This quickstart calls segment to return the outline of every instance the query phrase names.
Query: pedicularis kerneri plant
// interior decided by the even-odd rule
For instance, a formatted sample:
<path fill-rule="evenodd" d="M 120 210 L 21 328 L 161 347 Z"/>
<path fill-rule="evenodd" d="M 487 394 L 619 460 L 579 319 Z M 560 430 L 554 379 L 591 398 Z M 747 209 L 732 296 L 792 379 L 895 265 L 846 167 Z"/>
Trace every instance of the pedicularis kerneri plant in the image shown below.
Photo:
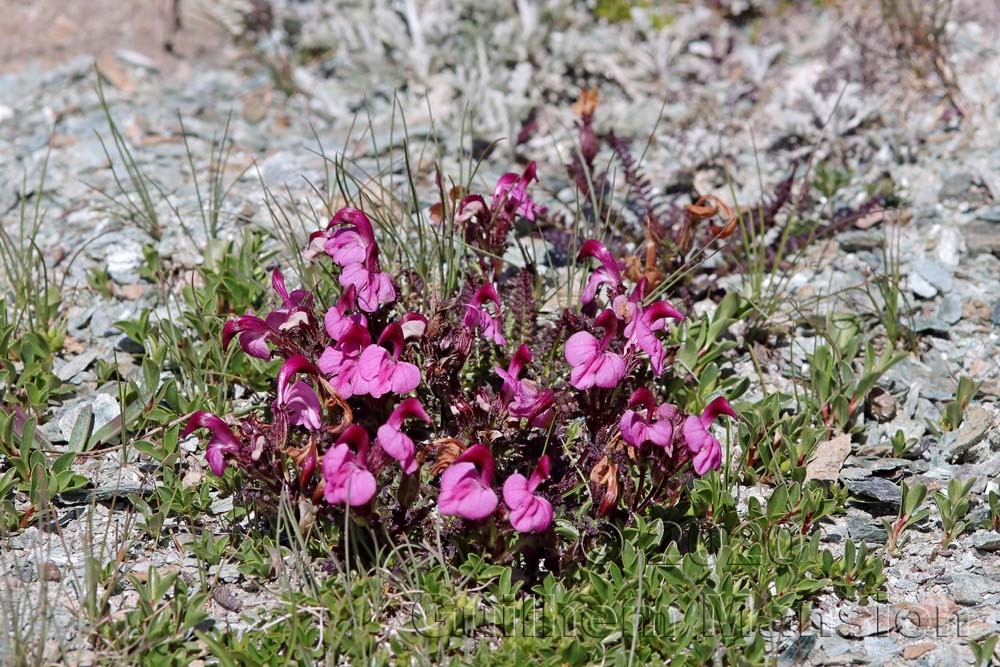
<path fill-rule="evenodd" d="M 648 279 L 628 280 L 624 264 L 596 239 L 582 242 L 578 260 L 590 269 L 579 305 L 545 321 L 534 300 L 532 266 L 509 278 L 500 264 L 515 220 L 543 214 L 526 190 L 535 177 L 533 164 L 522 174 L 505 174 L 497 184 L 490 203 L 481 195 L 455 196 L 449 221 L 437 206 L 439 225 L 455 224 L 476 257 L 461 295 L 438 299 L 419 313 L 408 304 L 428 302 L 425 287 L 412 271 L 390 276 L 380 262 L 379 247 L 370 218 L 358 208 L 343 208 L 309 240 L 306 257 L 331 264 L 340 286 L 339 299 L 324 310 L 307 290 L 287 291 L 282 273 L 275 269 L 271 285 L 284 304 L 262 318 L 251 314 L 234 318 L 223 327 L 223 347 L 236 339 L 245 353 L 263 359 L 283 357 L 269 409 L 227 421 L 202 411 L 191 416 L 185 435 L 201 427 L 211 431 L 206 460 L 217 476 L 232 464 L 243 474 L 242 500 L 272 511 L 283 493 L 328 520 L 349 508 L 352 516 L 393 536 L 418 537 L 436 517 L 445 517 L 444 532 L 501 554 L 518 532 L 536 546 L 555 545 L 554 519 L 569 523 L 577 533 L 593 532 L 593 518 L 623 521 L 655 504 L 676 504 L 691 478 L 721 467 L 722 448 L 710 428 L 719 415 L 737 417 L 724 397 L 714 398 L 700 414 L 687 414 L 665 396 L 664 374 L 673 374 L 668 332 L 684 315 L 664 300 L 650 300 Z"/>

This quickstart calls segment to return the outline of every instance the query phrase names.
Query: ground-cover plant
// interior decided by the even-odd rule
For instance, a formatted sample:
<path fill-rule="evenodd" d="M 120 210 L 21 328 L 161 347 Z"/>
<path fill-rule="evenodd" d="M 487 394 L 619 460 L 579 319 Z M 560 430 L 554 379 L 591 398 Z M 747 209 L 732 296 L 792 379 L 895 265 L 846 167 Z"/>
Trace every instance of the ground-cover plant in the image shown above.
<path fill-rule="evenodd" d="M 667 344 L 668 325 L 685 319 L 667 300 L 647 298 L 649 279 L 628 280 L 623 263 L 596 239 L 583 242 L 578 260 L 594 262 L 576 308 L 566 309 L 555 321 L 544 321 L 523 282 L 532 280 L 529 267 L 505 282 L 501 263 L 516 217 L 533 219 L 540 211 L 526 190 L 536 177 L 531 164 L 522 174 L 508 173 L 499 180 L 489 201 L 478 194 L 464 195 L 445 224 L 457 224 L 474 265 L 460 294 L 418 312 L 427 288 L 412 272 L 392 276 L 383 269 L 373 225 L 364 211 L 346 206 L 335 214 L 327 227 L 312 234 L 306 255 L 330 264 L 341 289 L 337 302 L 322 309 L 308 290 L 288 290 L 282 272 L 274 270 L 271 285 L 283 304 L 263 317 L 249 314 L 230 319 L 221 333 L 224 347 L 236 341 L 247 355 L 261 359 L 284 358 L 269 407 L 229 421 L 203 411 L 194 413 L 184 434 L 203 427 L 211 432 L 206 454 L 212 471 L 221 476 L 231 463 L 246 480 L 240 498 L 264 514 L 275 512 L 279 498 L 288 495 L 334 523 L 341 509 L 393 539 L 423 536 L 436 517 L 457 517 L 445 525 L 449 541 L 462 552 L 473 547 L 500 558 L 514 545 L 559 567 L 553 518 L 571 525 L 581 547 L 593 541 L 581 523 L 598 517 L 621 522 L 654 506 L 678 504 L 690 479 L 721 468 L 723 448 L 711 429 L 719 416 L 737 417 L 725 396 L 711 394 L 732 383 L 713 381 L 701 384 L 674 361 L 678 347 Z"/>

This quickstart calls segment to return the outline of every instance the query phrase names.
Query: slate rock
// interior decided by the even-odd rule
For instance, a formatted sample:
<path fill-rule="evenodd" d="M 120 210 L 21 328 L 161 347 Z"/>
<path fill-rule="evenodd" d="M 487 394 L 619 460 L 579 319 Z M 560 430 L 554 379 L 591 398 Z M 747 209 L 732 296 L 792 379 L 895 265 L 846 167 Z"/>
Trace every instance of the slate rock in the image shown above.
<path fill-rule="evenodd" d="M 899 486 L 889 480 L 878 477 L 870 477 L 862 479 L 846 478 L 842 477 L 842 481 L 851 493 L 863 502 L 890 507 L 895 510 L 899 508 L 901 500 L 901 490 Z"/>

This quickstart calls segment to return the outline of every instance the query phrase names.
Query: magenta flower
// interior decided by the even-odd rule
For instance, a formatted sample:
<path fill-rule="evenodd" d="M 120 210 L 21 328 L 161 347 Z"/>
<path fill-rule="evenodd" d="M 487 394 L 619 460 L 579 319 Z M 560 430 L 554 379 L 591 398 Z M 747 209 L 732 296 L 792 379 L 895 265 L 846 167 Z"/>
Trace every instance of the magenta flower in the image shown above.
<path fill-rule="evenodd" d="M 478 327 L 482 330 L 484 336 L 498 345 L 505 345 L 506 341 L 501 332 L 502 326 L 500 319 L 500 301 L 496 289 L 490 282 L 478 288 L 471 300 L 466 306 L 466 310 L 462 324 L 472 332 Z M 495 316 L 484 307 L 489 301 L 494 305 L 496 312 Z"/>
<path fill-rule="evenodd" d="M 352 323 L 332 346 L 326 348 L 317 361 L 317 365 L 322 373 L 330 378 L 330 383 L 343 398 L 349 398 L 355 394 L 366 394 L 367 384 L 358 373 L 358 367 L 361 355 L 371 344 L 371 338 L 367 328 Z"/>
<path fill-rule="evenodd" d="M 276 293 L 281 297 L 284 304 L 286 313 L 298 308 L 311 308 L 313 304 L 311 292 L 301 289 L 293 290 L 290 294 L 287 290 L 283 275 L 279 269 L 275 269 L 272 273 L 272 286 Z"/>
<path fill-rule="evenodd" d="M 300 425 L 310 430 L 320 430 L 323 425 L 322 412 L 320 400 L 314 389 L 307 383 L 303 381 L 298 381 L 289 386 L 290 379 L 298 372 L 307 372 L 318 375 L 319 370 L 301 354 L 288 359 L 279 370 L 277 381 L 277 396 L 275 402 L 276 408 L 282 408 L 287 412 L 289 425 Z"/>
<path fill-rule="evenodd" d="M 497 367 L 493 369 L 502 379 L 501 398 L 507 403 L 508 411 L 511 417 L 528 419 L 531 426 L 542 428 L 548 427 L 554 414 L 553 408 L 554 394 L 550 389 L 541 386 L 532 380 L 518 379 L 523 367 L 533 359 L 528 345 L 522 344 L 515 353 L 506 371 Z"/>
<path fill-rule="evenodd" d="M 594 300 L 600 287 L 605 284 L 610 285 L 613 290 L 618 290 L 622 284 L 622 278 L 621 271 L 625 269 L 625 264 L 614 259 L 603 244 L 592 239 L 584 242 L 578 257 L 578 261 L 586 257 L 591 257 L 597 259 L 603 265 L 591 272 L 581 296 L 581 303 L 585 305 Z"/>
<path fill-rule="evenodd" d="M 430 424 L 431 420 L 424 410 L 418 399 L 412 397 L 404 400 L 395 408 L 386 423 L 378 428 L 377 435 L 377 442 L 388 455 L 402 464 L 403 469 L 406 474 L 411 474 L 416 471 L 418 466 L 414 458 L 415 446 L 413 440 L 401 430 L 404 422 L 408 418 L 416 418 Z"/>
<path fill-rule="evenodd" d="M 699 475 L 704 475 L 707 471 L 718 469 L 721 464 L 721 443 L 708 431 L 718 414 L 724 414 L 734 418 L 738 416 L 724 397 L 716 397 L 705 409 L 700 417 L 693 415 L 688 416 L 683 425 L 683 436 L 688 447 L 695 455 L 693 461 L 694 470 Z"/>
<path fill-rule="evenodd" d="M 338 280 L 345 289 L 353 285 L 357 291 L 358 307 L 367 312 L 375 312 L 383 304 L 394 302 L 396 294 L 391 277 L 380 269 L 377 258 L 377 246 L 372 245 L 367 248 L 364 262 L 346 265 L 341 272 Z"/>
<path fill-rule="evenodd" d="M 253 315 L 244 315 L 229 320 L 224 324 L 222 332 L 222 342 L 223 350 L 227 349 L 233 337 L 238 335 L 239 344 L 243 351 L 250 356 L 266 360 L 271 358 L 271 350 L 266 342 L 276 335 L 275 331 L 267 322 Z"/>
<path fill-rule="evenodd" d="M 537 181 L 536 164 L 532 161 L 521 175 L 511 172 L 501 176 L 495 187 L 491 208 L 496 211 L 502 206 L 505 212 L 509 213 L 513 212 L 530 220 L 535 220 L 536 214 L 541 212 L 541 208 L 533 201 L 527 193 L 527 187 L 533 181 Z"/>
<path fill-rule="evenodd" d="M 327 230 L 317 231 L 310 235 L 310 243 L 303 256 L 311 260 L 321 252 L 325 253 L 331 257 L 335 263 L 342 267 L 365 262 L 369 248 L 376 245 L 372 225 L 366 214 L 361 210 L 351 207 L 344 207 L 335 214 L 327 226 Z M 332 228 L 342 226 L 336 230 Z"/>
<path fill-rule="evenodd" d="M 526 418 L 530 426 L 545 429 L 549 427 L 554 416 L 554 394 L 552 390 L 542 386 L 531 380 L 521 378 L 517 385 L 513 400 L 507 405 L 510 416 L 517 418 Z"/>
<path fill-rule="evenodd" d="M 508 402 L 514 398 L 520 374 L 525 365 L 532 361 L 532 355 L 529 347 L 525 344 L 521 344 L 511 359 L 506 371 L 496 366 L 494 370 L 503 380 L 501 395 Z"/>
<path fill-rule="evenodd" d="M 358 375 L 364 383 L 363 391 L 359 382 L 356 386 L 355 393 L 367 393 L 376 398 L 388 393 L 405 394 L 416 388 L 420 381 L 420 370 L 412 363 L 398 361 L 405 345 L 402 327 L 395 322 L 388 325 L 379 337 L 378 344 L 367 347 L 361 354 L 358 364 Z M 392 355 L 381 345 L 385 343 L 391 343 L 393 348 Z"/>
<path fill-rule="evenodd" d="M 666 319 L 684 320 L 684 316 L 666 301 L 659 300 L 641 310 L 637 317 L 633 317 L 631 322 L 626 326 L 625 333 L 627 340 L 626 350 L 632 346 L 638 347 L 649 356 L 652 369 L 657 376 L 661 375 L 664 369 L 665 353 L 664 347 L 655 335 L 655 331 L 666 329 Z"/>
<path fill-rule="evenodd" d="M 212 472 L 218 476 L 223 476 L 226 465 L 226 457 L 237 454 L 240 450 L 240 442 L 226 423 L 218 417 L 207 412 L 197 411 L 190 416 L 181 437 L 186 438 L 195 430 L 199 428 L 208 428 L 212 434 L 206 450 L 206 459 Z"/>
<path fill-rule="evenodd" d="M 515 530 L 522 533 L 543 532 L 549 528 L 553 519 L 553 509 L 550 501 L 534 492 L 542 481 L 550 476 L 550 464 L 548 455 L 543 455 L 528 480 L 522 474 L 513 474 L 503 484 L 503 500 L 510 510 L 509 518 Z"/>
<path fill-rule="evenodd" d="M 620 428 L 623 440 L 628 444 L 639 449 L 647 441 L 662 448 L 669 454 L 673 453 L 674 421 L 678 412 L 676 407 L 667 403 L 657 406 L 655 398 L 649 390 L 643 387 L 636 390 L 630 398 L 628 404 L 630 408 L 641 406 L 646 408 L 645 416 L 633 409 L 626 410 L 620 421 Z"/>
<path fill-rule="evenodd" d="M 348 315 L 347 311 L 356 309 L 356 289 L 353 285 L 343 290 L 336 306 L 330 308 L 324 316 L 324 326 L 329 336 L 335 341 L 342 337 L 352 325 L 367 327 L 368 323 L 367 319 L 363 314 L 359 313 Z"/>
<path fill-rule="evenodd" d="M 365 430 L 357 425 L 351 425 L 344 431 L 333 448 L 327 451 L 323 458 L 322 473 L 325 481 L 323 492 L 325 500 L 331 504 L 346 504 L 350 506 L 360 506 L 370 501 L 376 492 L 376 481 L 371 472 L 366 468 L 365 461 L 369 445 L 369 439 Z"/>
<path fill-rule="evenodd" d="M 617 330 L 617 318 L 612 310 L 604 310 L 594 323 L 605 330 L 604 338 L 599 342 L 590 332 L 577 332 L 568 339 L 565 345 L 565 358 L 572 367 L 570 382 L 575 388 L 583 390 L 593 387 L 612 388 L 617 386 L 626 373 L 626 364 L 621 356 L 607 349 Z"/>
<path fill-rule="evenodd" d="M 468 448 L 442 473 L 438 503 L 439 512 L 444 515 L 460 516 L 472 520 L 484 519 L 492 514 L 498 505 L 498 497 L 491 487 L 494 464 L 492 455 L 485 446 L 477 444 Z"/>

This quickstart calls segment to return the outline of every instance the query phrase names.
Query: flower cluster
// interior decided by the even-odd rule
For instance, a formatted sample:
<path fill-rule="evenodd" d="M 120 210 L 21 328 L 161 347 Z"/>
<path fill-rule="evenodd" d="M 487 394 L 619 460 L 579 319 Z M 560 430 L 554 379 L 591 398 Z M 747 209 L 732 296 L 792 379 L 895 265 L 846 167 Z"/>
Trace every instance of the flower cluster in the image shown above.
<path fill-rule="evenodd" d="M 725 398 L 716 398 L 697 416 L 655 397 L 670 366 L 669 324 L 685 317 L 667 301 L 650 299 L 647 279 L 629 283 L 622 264 L 597 240 L 583 242 L 579 259 L 596 261 L 583 290 L 579 309 L 567 310 L 559 321 L 546 321 L 522 303 L 524 291 L 507 286 L 492 258 L 469 273 L 463 292 L 429 305 L 423 289 L 384 270 L 372 223 L 364 211 L 348 207 L 336 212 L 325 229 L 311 234 L 305 257 L 332 265 L 340 287 L 337 301 L 323 312 L 308 290 L 287 291 L 282 273 L 275 269 L 271 283 L 282 305 L 262 317 L 249 313 L 226 322 L 221 342 L 227 348 L 235 338 L 246 354 L 262 359 L 283 358 L 270 408 L 230 422 L 201 411 L 190 416 L 184 435 L 208 428 L 207 460 L 212 472 L 222 476 L 230 463 L 240 470 L 260 497 L 288 492 L 312 503 L 322 515 L 348 506 L 354 514 L 378 517 L 392 530 L 416 530 L 434 512 L 477 524 L 502 520 L 518 534 L 550 535 L 554 519 L 581 495 L 575 464 L 589 469 L 592 492 L 601 495 L 599 514 L 640 509 L 683 484 L 684 477 L 720 468 L 722 447 L 709 428 L 720 413 L 736 417 Z M 502 257 L 516 218 L 536 219 L 546 213 L 527 193 L 536 176 L 533 163 L 521 174 L 508 173 L 498 180 L 491 203 L 478 194 L 456 198 L 451 221 L 482 257 Z M 584 438 L 570 438 L 568 424 L 583 424 Z M 562 352 L 536 361 L 531 349 Z M 519 321 L 508 327 L 504 313 L 512 309 Z M 527 330 L 541 333 L 527 341 L 520 339 Z"/>

